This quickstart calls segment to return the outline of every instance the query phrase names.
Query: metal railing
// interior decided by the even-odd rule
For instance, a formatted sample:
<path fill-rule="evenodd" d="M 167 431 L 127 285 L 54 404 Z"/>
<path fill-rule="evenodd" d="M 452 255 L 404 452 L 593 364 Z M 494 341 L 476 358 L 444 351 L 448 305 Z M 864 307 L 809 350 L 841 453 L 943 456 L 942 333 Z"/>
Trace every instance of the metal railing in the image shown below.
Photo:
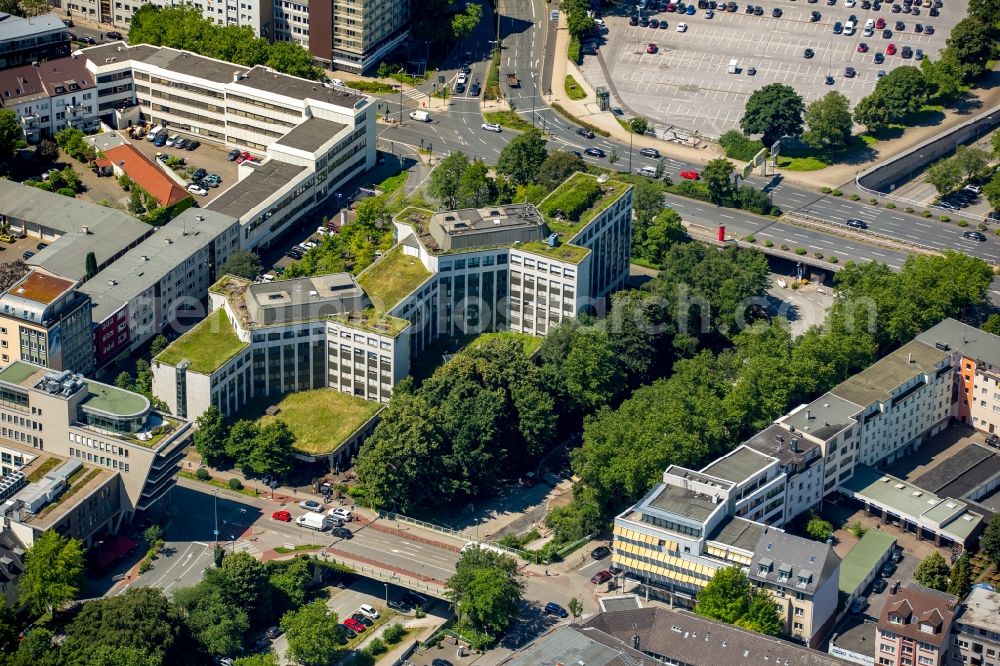
<path fill-rule="evenodd" d="M 393 512 L 384 510 L 378 510 L 378 516 L 385 519 L 408 523 L 434 531 L 440 532 L 467 542 L 473 541 L 461 532 L 453 529 Z"/>
<path fill-rule="evenodd" d="M 347 567 L 357 573 L 385 582 L 389 582 L 416 591 L 426 592 L 437 598 L 447 600 L 445 593 L 446 587 L 435 585 L 414 578 L 410 576 L 402 575 L 390 570 L 364 565 L 348 559 L 335 557 L 324 551 L 320 556 L 323 561 L 335 563 Z"/>
<path fill-rule="evenodd" d="M 902 241 L 890 235 L 872 231 L 868 229 L 855 229 L 842 222 L 817 217 L 799 212 L 785 213 L 779 220 L 787 219 L 792 220 L 799 219 L 807 225 L 815 225 L 826 231 L 832 226 L 853 236 L 866 236 L 877 239 L 899 248 L 914 248 L 932 254 L 941 254 L 941 250 L 937 248 L 912 241 Z"/>

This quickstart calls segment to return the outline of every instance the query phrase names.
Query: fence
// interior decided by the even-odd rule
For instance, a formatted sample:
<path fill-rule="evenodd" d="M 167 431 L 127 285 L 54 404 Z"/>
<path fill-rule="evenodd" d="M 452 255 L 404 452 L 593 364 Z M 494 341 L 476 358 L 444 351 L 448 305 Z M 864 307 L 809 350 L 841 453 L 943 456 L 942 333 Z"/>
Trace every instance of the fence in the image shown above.
<path fill-rule="evenodd" d="M 472 541 L 461 532 L 450 528 L 441 526 L 393 512 L 383 510 L 379 510 L 378 514 L 380 518 L 405 522 L 455 537 L 464 541 Z"/>
<path fill-rule="evenodd" d="M 390 582 L 413 590 L 426 592 L 438 598 L 445 599 L 444 593 L 445 589 L 442 585 L 434 585 L 416 578 L 410 575 L 401 575 L 396 571 L 360 564 L 354 560 L 340 559 L 331 555 L 325 550 L 320 557 L 327 562 L 332 562 L 347 567 L 354 572 L 385 582 Z"/>

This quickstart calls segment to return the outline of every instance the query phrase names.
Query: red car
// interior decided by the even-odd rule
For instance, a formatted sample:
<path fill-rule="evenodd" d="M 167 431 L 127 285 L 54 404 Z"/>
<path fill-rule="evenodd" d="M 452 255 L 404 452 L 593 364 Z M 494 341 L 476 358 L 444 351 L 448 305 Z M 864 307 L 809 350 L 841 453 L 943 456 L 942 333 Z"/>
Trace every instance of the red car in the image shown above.
<path fill-rule="evenodd" d="M 292 517 L 289 511 L 283 509 L 276 511 L 272 514 L 272 519 L 284 522 L 292 522 Z"/>
<path fill-rule="evenodd" d="M 896 48 L 895 44 L 891 43 L 887 45 L 886 51 L 886 55 L 894 55 L 896 52 Z"/>
<path fill-rule="evenodd" d="M 362 633 L 366 630 L 366 626 L 362 623 L 349 617 L 343 621 L 343 625 L 347 627 L 353 631 L 358 634 Z"/>
<path fill-rule="evenodd" d="M 591 583 L 597 585 L 602 584 L 612 579 L 615 576 L 609 571 L 606 570 L 597 572 L 591 579 Z"/>
<path fill-rule="evenodd" d="M 692 170 L 687 171 L 681 171 L 679 174 L 681 178 L 691 180 L 700 180 L 699 172 Z"/>
<path fill-rule="evenodd" d="M 876 21 L 875 25 L 875 29 L 880 30 L 884 29 L 886 24 L 885 20 L 882 18 L 878 18 Z"/>
<path fill-rule="evenodd" d="M 676 11 L 676 5 L 673 3 L 668 3 L 666 7 L 666 11 L 671 13 Z"/>
<path fill-rule="evenodd" d="M 653 43 L 649 43 L 647 47 L 646 52 L 649 54 L 653 54 L 657 53 L 658 49 L 657 45 Z"/>
<path fill-rule="evenodd" d="M 867 53 L 869 49 L 868 45 L 866 43 L 862 42 L 858 44 L 857 48 L 857 52 L 862 53 Z"/>

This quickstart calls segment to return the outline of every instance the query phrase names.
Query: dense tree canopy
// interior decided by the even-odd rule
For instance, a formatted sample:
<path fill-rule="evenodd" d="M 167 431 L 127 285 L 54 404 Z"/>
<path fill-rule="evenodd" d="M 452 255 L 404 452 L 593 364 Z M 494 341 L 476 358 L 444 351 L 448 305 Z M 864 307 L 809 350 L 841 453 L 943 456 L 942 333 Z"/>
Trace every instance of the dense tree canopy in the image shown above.
<path fill-rule="evenodd" d="M 229 274 L 249 280 L 254 280 L 262 273 L 263 265 L 258 255 L 252 252 L 241 250 L 237 250 L 231 254 L 223 265 L 220 271 L 222 275 Z"/>
<path fill-rule="evenodd" d="M 509 556 L 478 548 L 472 548 L 461 553 L 454 574 L 447 582 L 448 594 L 454 605 L 459 619 L 459 625 L 490 636 L 495 636 L 507 628 L 518 614 L 518 605 L 523 596 L 525 585 L 518 571 L 516 560 Z"/>
<path fill-rule="evenodd" d="M 318 246 L 309 250 L 302 259 L 291 264 L 282 276 L 286 279 L 339 272 L 350 272 L 356 275 L 373 262 L 378 251 L 386 252 L 392 245 L 392 225 L 382 196 L 365 198 L 357 206 L 354 220 L 338 229 L 338 233 L 325 235 L 320 241 Z"/>
<path fill-rule="evenodd" d="M 48 530 L 36 539 L 25 555 L 25 569 L 18 581 L 18 601 L 37 615 L 57 610 L 62 604 L 75 598 L 82 582 L 83 570 L 83 549 L 80 541 L 64 537 L 54 530 Z"/>
<path fill-rule="evenodd" d="M 525 185 L 536 180 L 538 176 L 542 165 L 548 157 L 545 145 L 545 140 L 540 130 L 534 128 L 524 132 L 513 139 L 501 150 L 496 166 L 497 173 L 508 176 L 516 185 Z"/>
<path fill-rule="evenodd" d="M 850 103 L 846 96 L 836 91 L 830 91 L 823 97 L 812 102 L 807 108 L 805 114 L 805 124 L 807 128 L 802 137 L 807 144 L 816 149 L 838 150 L 846 146 L 851 137 L 851 133 L 853 122 L 850 109 Z"/>
<path fill-rule="evenodd" d="M 804 104 L 801 96 L 792 87 L 779 83 L 774 83 L 763 86 L 752 93 L 746 104 L 744 117 L 740 120 L 740 126 L 746 134 L 761 134 L 765 147 L 769 147 L 777 140 L 784 136 L 799 136 L 802 131 Z"/>

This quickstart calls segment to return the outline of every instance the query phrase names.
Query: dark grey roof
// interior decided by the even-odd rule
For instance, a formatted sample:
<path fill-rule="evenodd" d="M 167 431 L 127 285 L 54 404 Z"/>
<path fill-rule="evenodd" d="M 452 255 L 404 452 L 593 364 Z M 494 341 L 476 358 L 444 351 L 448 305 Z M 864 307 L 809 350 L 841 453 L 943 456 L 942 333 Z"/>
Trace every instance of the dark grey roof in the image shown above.
<path fill-rule="evenodd" d="M 99 66 L 108 65 L 107 60 L 114 58 L 114 63 L 122 63 L 131 60 L 142 60 L 158 51 L 160 47 L 144 44 L 129 46 L 126 42 L 118 41 L 82 49 L 78 51 L 86 58 Z"/>
<path fill-rule="evenodd" d="M 833 393 L 826 393 L 811 403 L 803 406 L 781 419 L 781 423 L 789 427 L 806 432 L 819 439 L 825 441 L 857 422 L 854 417 L 864 411 L 861 406 L 851 401 Z"/>
<path fill-rule="evenodd" d="M 762 454 L 751 448 L 745 447 L 738 447 L 731 452 L 717 459 L 702 469 L 701 472 L 736 483 L 745 482 L 775 462 L 767 456 Z"/>
<path fill-rule="evenodd" d="M 654 509 L 681 516 L 700 522 L 705 521 L 719 506 L 712 497 L 676 486 L 661 483 L 657 491 L 648 501 L 643 503 Z"/>
<path fill-rule="evenodd" d="M 54 12 L 28 18 L 24 18 L 8 14 L 0 21 L 0 41 L 7 41 L 28 39 L 37 35 L 53 31 L 66 31 L 67 27 Z"/>
<path fill-rule="evenodd" d="M 946 347 L 945 351 L 958 352 L 964 356 L 989 365 L 995 368 L 1000 366 L 1000 337 L 986 332 L 980 329 L 949 318 L 918 335 L 916 339 L 934 348 L 939 343 L 943 343 Z"/>
<path fill-rule="evenodd" d="M 756 545 L 749 573 L 751 579 L 779 584 L 794 590 L 812 594 L 832 576 L 839 575 L 840 559 L 828 544 L 802 538 L 774 529 L 767 529 L 760 536 Z M 762 562 L 766 564 L 770 563 L 769 572 L 763 574 L 760 570 Z M 803 584 L 798 581 L 800 576 L 807 578 L 808 582 Z"/>
<path fill-rule="evenodd" d="M 600 613 L 583 624 L 583 631 L 591 630 L 598 633 L 585 635 L 592 636 L 603 634 L 619 641 L 619 645 L 632 646 L 634 637 L 638 636 L 639 650 L 693 666 L 737 666 L 741 664 L 767 664 L 771 666 L 845 666 L 850 662 L 793 643 L 708 619 L 683 610 L 658 607 Z M 576 664 L 569 660 L 566 664 Z"/>
<path fill-rule="evenodd" d="M 269 92 L 298 100 L 312 99 L 347 108 L 353 108 L 360 102 L 370 98 L 358 93 L 350 91 L 342 87 L 327 87 L 321 83 L 282 74 L 263 66 L 256 66 L 251 69 L 240 79 L 236 85 Z M 230 82 L 232 77 L 230 72 Z"/>
<path fill-rule="evenodd" d="M 757 545 L 764 528 L 761 524 L 741 518 L 734 517 L 722 522 L 710 536 L 709 540 L 725 544 L 752 553 Z"/>
<path fill-rule="evenodd" d="M 744 445 L 758 452 L 778 459 L 782 466 L 801 463 L 806 459 L 806 454 L 819 446 L 818 444 L 801 436 L 790 433 L 788 429 L 778 425 L 772 424 L 746 441 Z M 795 439 L 795 451 L 791 450 Z"/>
<path fill-rule="evenodd" d="M 264 202 L 301 173 L 306 167 L 271 159 L 261 165 L 251 165 L 252 172 L 209 203 L 205 208 L 238 218 L 240 218 Z"/>
<path fill-rule="evenodd" d="M 944 497 L 961 498 L 1000 472 L 1000 457 L 991 450 L 976 444 L 971 444 L 943 460 L 936 466 L 913 481 L 914 485 Z"/>
<path fill-rule="evenodd" d="M 218 83 L 229 83 L 233 81 L 235 72 L 246 72 L 246 66 L 205 57 L 197 54 L 165 47 L 161 47 L 155 51 L 143 53 L 142 57 L 132 56 L 132 59 L 170 71 L 194 76 Z"/>
<path fill-rule="evenodd" d="M 832 393 L 846 400 L 865 407 L 878 402 L 888 402 L 896 389 L 920 374 L 933 376 L 936 372 L 939 363 L 949 356 L 948 352 L 939 350 L 918 340 L 914 340 L 888 354 L 867 368 L 849 378 L 831 390 Z"/>
<path fill-rule="evenodd" d="M 347 125 L 315 117 L 312 117 L 294 128 L 276 142 L 280 145 L 313 153 L 319 150 L 336 135 L 347 127 Z"/>
<path fill-rule="evenodd" d="M 0 530 L 0 580 L 6 583 L 13 582 L 24 569 L 24 559 L 26 548 L 10 529 Z"/>
<path fill-rule="evenodd" d="M 597 630 L 582 628 L 572 625 L 561 625 L 540 639 L 533 642 L 522 650 L 512 655 L 502 663 L 506 666 L 548 666 L 584 664 L 588 666 L 633 666 L 646 658 L 644 654 L 622 644 L 614 638 Z"/>

